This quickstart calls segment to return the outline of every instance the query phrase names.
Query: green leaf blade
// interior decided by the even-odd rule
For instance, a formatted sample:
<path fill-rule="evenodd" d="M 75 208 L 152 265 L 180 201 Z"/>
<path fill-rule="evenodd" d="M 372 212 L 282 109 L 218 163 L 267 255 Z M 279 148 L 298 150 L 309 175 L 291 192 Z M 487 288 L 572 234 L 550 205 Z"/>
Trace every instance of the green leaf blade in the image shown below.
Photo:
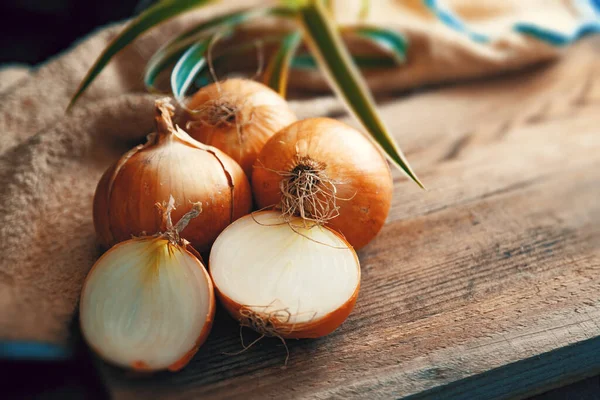
<path fill-rule="evenodd" d="M 394 31 L 383 28 L 367 26 L 349 26 L 341 28 L 341 32 L 344 37 L 353 35 L 362 39 L 382 50 L 386 54 L 380 55 L 352 55 L 352 59 L 356 65 L 361 69 L 386 69 L 398 67 L 406 62 L 406 54 L 408 46 L 408 41 L 404 36 Z M 316 61 L 312 55 L 308 54 L 296 54 L 292 61 L 292 68 L 301 69 L 314 69 L 318 66 Z"/>
<path fill-rule="evenodd" d="M 87 88 L 115 55 L 139 36 L 151 28 L 167 20 L 192 9 L 203 6 L 216 0 L 163 0 L 145 11 L 128 25 L 103 51 L 82 81 L 70 102 L 67 110 L 71 109 L 72 107 Z"/>
<path fill-rule="evenodd" d="M 189 29 L 164 45 L 152 56 L 145 69 L 144 82 L 147 89 L 151 91 L 155 90 L 154 83 L 159 74 L 169 66 L 179 59 L 192 44 L 204 38 L 205 36 L 219 28 L 228 27 L 234 27 L 259 14 L 251 10 L 244 10 L 223 15 L 201 23 Z"/>
<path fill-rule="evenodd" d="M 190 44 L 186 43 L 184 45 L 174 46 L 160 50 L 152 56 L 146 66 L 144 76 L 144 82 L 146 89 L 152 92 L 156 91 L 155 82 L 160 73 L 166 69 L 170 65 L 176 62 L 185 52 L 186 48 Z"/>
<path fill-rule="evenodd" d="M 209 38 L 202 40 L 188 48 L 176 64 L 171 74 L 171 87 L 175 98 L 181 105 L 185 94 L 192 84 L 196 76 L 207 64 L 206 54 L 217 35 L 212 35 Z"/>
<path fill-rule="evenodd" d="M 144 81 L 146 88 L 151 91 L 155 91 L 155 81 L 159 74 L 178 60 L 191 45 L 205 38 L 210 34 L 220 30 L 231 29 L 258 17 L 270 15 L 282 17 L 289 17 L 290 11 L 279 7 L 267 7 L 257 9 L 253 8 L 234 12 L 222 15 L 201 23 L 187 30 L 168 42 L 155 53 L 147 64 L 145 72 Z"/>
<path fill-rule="evenodd" d="M 320 1 L 315 0 L 300 10 L 299 19 L 304 29 L 306 42 L 336 92 L 344 101 L 351 112 L 362 124 L 370 134 L 374 140 L 384 151 L 390 160 L 409 177 L 423 189 L 422 184 L 411 168 L 381 119 L 375 105 L 374 100 L 365 82 L 357 68 L 353 63 L 351 57 L 342 40 L 338 30 L 327 17 L 325 9 Z"/>
<path fill-rule="evenodd" d="M 265 73 L 263 80 L 265 84 L 277 92 L 283 97 L 286 98 L 287 85 L 290 67 L 293 57 L 299 46 L 302 40 L 302 33 L 298 30 L 287 35 L 283 40 L 277 52 L 273 55 Z"/>
<path fill-rule="evenodd" d="M 395 62 L 398 66 L 406 62 L 406 55 L 408 47 L 408 42 L 406 38 L 399 33 L 389 29 L 371 26 L 359 26 L 357 27 L 345 28 L 342 32 L 353 34 L 368 41 L 388 54 Z"/>

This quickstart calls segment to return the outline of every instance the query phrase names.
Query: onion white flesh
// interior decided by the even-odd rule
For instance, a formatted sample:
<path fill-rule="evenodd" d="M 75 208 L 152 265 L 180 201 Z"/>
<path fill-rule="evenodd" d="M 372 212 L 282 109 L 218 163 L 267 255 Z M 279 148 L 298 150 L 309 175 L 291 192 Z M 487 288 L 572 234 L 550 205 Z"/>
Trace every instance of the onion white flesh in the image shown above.
<path fill-rule="evenodd" d="M 291 226 L 284 222 L 279 211 L 263 211 L 242 218 L 230 225 L 217 239 L 211 251 L 209 266 L 214 285 L 225 307 L 243 323 L 244 310 L 252 312 L 256 316 L 275 325 L 273 331 L 259 333 L 298 338 L 323 336 L 333 331 L 345 320 L 352 309 L 358 293 L 360 278 L 360 266 L 355 251 L 341 236 L 326 227 L 318 226 L 304 228 L 301 218 L 290 221 Z"/>
<path fill-rule="evenodd" d="M 186 364 L 210 331 L 214 313 L 214 298 L 212 284 L 206 271 L 198 259 L 182 246 L 170 244 L 167 239 L 160 237 L 147 237 L 125 241 L 112 248 L 100 258 L 89 273 L 81 295 L 80 310 L 80 321 L 83 334 L 90 346 L 105 360 L 120 366 L 144 370 L 179 369 Z"/>

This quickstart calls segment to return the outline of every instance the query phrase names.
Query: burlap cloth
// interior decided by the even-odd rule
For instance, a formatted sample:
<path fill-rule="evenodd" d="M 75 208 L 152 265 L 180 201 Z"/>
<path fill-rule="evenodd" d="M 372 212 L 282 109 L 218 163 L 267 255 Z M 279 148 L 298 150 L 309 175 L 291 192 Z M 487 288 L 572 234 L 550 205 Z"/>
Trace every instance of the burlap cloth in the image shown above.
<path fill-rule="evenodd" d="M 37 341 L 63 346 L 69 343 L 69 327 L 75 313 L 82 282 L 99 253 L 95 240 L 91 214 L 93 193 L 98 179 L 109 164 L 153 129 L 152 107 L 155 96 L 144 93 L 142 81 L 143 66 L 151 54 L 170 37 L 195 21 L 241 6 L 248 6 L 257 1 L 231 1 L 204 9 L 169 22 L 145 35 L 116 57 L 69 115 L 65 114 L 66 105 L 78 84 L 99 53 L 124 25 L 118 24 L 99 30 L 63 54 L 36 68 L 8 66 L 0 70 L 0 285 L 0 341 Z M 403 32 L 410 41 L 407 64 L 398 69 L 368 73 L 370 85 L 377 92 L 397 93 L 403 89 L 439 82 L 491 75 L 560 56 L 560 49 L 543 40 L 514 32 L 514 21 L 543 22 L 572 40 L 582 17 L 581 11 L 567 1 L 447 1 L 472 30 L 490 36 L 485 44 L 472 34 L 440 21 L 430 1 L 410 0 L 394 1 L 374 1 L 368 21 L 380 23 Z M 341 109 L 337 101 L 327 96 L 292 103 L 299 116 L 324 115 Z M 340 20 L 350 22 L 355 20 L 360 1 L 339 1 L 336 11 Z M 322 90 L 325 86 L 317 74 L 304 74 L 301 80 L 292 78 L 292 85 L 299 81 L 304 89 Z"/>

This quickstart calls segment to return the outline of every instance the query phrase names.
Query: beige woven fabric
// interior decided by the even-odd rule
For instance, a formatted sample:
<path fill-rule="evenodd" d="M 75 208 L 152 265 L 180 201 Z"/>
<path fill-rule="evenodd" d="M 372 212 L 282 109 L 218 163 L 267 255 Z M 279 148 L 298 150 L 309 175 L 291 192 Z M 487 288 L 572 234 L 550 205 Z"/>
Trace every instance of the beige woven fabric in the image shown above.
<path fill-rule="evenodd" d="M 232 0 L 172 21 L 145 35 L 112 62 L 69 115 L 64 113 L 68 101 L 87 70 L 101 51 L 123 25 L 116 25 L 100 30 L 82 41 L 67 52 L 32 70 L 20 67 L 0 70 L 0 203 L 0 340 L 36 340 L 58 344 L 68 344 L 69 332 L 84 277 L 99 254 L 95 241 L 91 213 L 92 198 L 97 181 L 106 167 L 121 154 L 154 129 L 152 111 L 154 96 L 143 93 L 142 77 L 143 67 L 149 56 L 169 37 L 194 21 L 253 2 Z M 370 84 L 375 91 L 394 91 L 424 84 L 489 75 L 552 58 L 559 54 L 557 50 L 545 44 L 519 36 L 502 28 L 510 18 L 526 16 L 533 4 L 545 3 L 547 12 L 558 12 L 567 26 L 575 15 L 560 1 L 504 2 L 477 2 L 455 1 L 464 16 L 502 38 L 487 45 L 477 44 L 440 23 L 417 1 L 376 2 L 368 20 L 397 28 L 407 35 L 411 43 L 407 65 L 396 70 L 368 74 Z M 294 107 L 302 117 L 327 113 L 339 109 L 339 103 L 330 97 L 294 102 Z M 308 90 L 324 89 L 323 81 L 315 74 L 298 73 L 292 81 Z M 337 13 L 344 22 L 355 18 L 353 1 L 348 1 Z"/>

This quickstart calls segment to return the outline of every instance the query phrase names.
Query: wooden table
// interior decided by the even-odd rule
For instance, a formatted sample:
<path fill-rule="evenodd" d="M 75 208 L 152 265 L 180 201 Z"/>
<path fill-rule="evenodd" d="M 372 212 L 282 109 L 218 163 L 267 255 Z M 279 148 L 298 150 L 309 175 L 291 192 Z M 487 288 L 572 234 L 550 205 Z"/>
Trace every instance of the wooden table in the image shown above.
<path fill-rule="evenodd" d="M 600 43 L 587 40 L 571 49 L 561 62 L 497 79 L 428 90 L 382 105 L 381 111 L 429 191 L 422 191 L 396 172 L 394 200 L 388 223 L 378 237 L 360 253 L 363 272 L 362 286 L 355 312 L 336 333 L 318 340 L 288 341 L 289 363 L 284 367 L 286 351 L 277 339 L 266 339 L 239 355 L 226 355 L 241 350 L 238 326 L 219 308 L 216 323 L 208 341 L 188 367 L 178 374 L 164 373 L 150 377 L 134 375 L 99 364 L 105 381 L 115 398 L 150 396 L 154 398 L 186 398 L 195 397 L 261 399 L 354 398 L 468 399 L 525 397 L 600 372 Z M 246 339 L 257 337 L 245 331 Z"/>

